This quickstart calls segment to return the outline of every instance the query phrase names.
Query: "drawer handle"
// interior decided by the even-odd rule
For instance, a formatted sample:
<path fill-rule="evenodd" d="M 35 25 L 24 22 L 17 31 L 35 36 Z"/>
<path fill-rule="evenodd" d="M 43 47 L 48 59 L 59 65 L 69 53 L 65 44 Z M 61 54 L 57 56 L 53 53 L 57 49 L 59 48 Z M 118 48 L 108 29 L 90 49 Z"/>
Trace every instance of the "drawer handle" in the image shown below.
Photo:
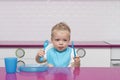
<path fill-rule="evenodd" d="M 83 58 L 86 54 L 86 51 L 82 48 L 78 48 L 80 49 L 77 49 L 77 55 L 81 57 L 79 58 Z"/>

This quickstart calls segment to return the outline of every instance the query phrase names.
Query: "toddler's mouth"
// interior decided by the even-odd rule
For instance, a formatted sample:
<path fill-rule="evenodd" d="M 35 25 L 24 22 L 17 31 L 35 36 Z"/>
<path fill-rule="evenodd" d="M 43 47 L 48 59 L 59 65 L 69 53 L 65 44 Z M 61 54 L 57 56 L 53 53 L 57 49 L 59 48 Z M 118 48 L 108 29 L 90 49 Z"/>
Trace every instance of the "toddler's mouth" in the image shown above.
<path fill-rule="evenodd" d="M 59 50 L 63 50 L 65 48 L 63 47 L 59 47 L 58 46 Z"/>

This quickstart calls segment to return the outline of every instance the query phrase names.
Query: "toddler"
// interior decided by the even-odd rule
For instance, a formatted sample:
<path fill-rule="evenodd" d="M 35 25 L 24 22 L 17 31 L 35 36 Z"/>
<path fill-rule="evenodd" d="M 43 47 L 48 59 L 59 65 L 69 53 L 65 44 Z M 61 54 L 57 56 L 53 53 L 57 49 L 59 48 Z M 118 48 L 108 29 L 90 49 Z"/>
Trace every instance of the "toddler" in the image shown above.
<path fill-rule="evenodd" d="M 68 25 L 63 22 L 61 22 L 59 23 L 54 26 L 53 27 L 51 31 L 51 39 L 52 47 L 51 47 L 44 51 L 45 50 L 40 49 L 40 51 L 38 52 L 36 56 L 36 60 L 38 63 L 42 63 L 47 61 L 49 67 L 79 67 L 80 65 L 80 57 L 76 55 L 76 57 L 72 56 L 74 55 L 73 50 L 74 49 L 68 46 L 70 42 L 70 37 L 71 31 Z M 44 60 L 42 61 L 43 62 L 39 61 L 40 56 L 41 57 L 44 56 Z"/>

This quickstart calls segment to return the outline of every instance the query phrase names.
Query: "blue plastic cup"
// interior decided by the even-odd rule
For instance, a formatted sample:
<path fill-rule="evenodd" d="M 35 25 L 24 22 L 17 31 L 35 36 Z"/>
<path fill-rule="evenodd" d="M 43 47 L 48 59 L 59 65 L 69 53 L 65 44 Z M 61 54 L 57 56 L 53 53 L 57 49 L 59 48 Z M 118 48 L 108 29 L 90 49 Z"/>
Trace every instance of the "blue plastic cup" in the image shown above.
<path fill-rule="evenodd" d="M 15 57 L 6 57 L 5 59 L 4 57 L 5 65 L 6 73 L 16 73 L 17 63 L 17 58 Z"/>

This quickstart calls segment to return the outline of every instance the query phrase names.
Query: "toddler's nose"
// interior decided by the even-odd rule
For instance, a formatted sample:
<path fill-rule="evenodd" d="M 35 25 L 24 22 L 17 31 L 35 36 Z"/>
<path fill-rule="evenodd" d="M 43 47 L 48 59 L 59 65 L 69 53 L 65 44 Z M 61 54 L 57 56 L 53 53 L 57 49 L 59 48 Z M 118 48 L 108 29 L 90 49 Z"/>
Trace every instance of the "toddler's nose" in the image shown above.
<path fill-rule="evenodd" d="M 63 43 L 64 42 L 60 41 L 59 44 L 62 45 Z"/>

